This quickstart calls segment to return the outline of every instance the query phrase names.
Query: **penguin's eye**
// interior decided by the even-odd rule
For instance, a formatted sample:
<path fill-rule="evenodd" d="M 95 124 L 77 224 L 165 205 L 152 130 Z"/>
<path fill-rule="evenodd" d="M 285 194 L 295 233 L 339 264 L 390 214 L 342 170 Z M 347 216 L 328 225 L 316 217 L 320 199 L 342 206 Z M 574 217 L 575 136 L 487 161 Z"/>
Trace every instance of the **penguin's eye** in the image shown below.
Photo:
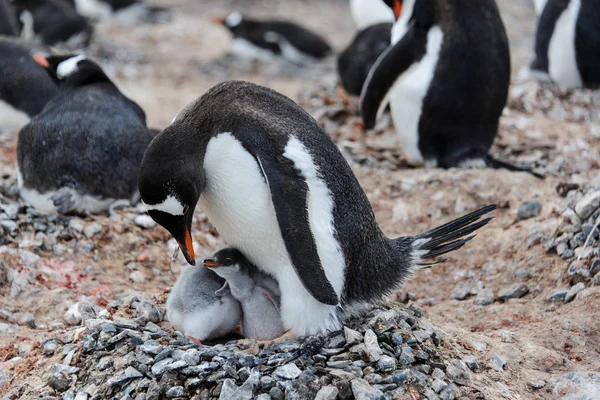
<path fill-rule="evenodd" d="M 227 267 L 228 266 L 232 265 L 232 260 L 230 258 L 226 258 L 224 261 L 224 263 Z"/>

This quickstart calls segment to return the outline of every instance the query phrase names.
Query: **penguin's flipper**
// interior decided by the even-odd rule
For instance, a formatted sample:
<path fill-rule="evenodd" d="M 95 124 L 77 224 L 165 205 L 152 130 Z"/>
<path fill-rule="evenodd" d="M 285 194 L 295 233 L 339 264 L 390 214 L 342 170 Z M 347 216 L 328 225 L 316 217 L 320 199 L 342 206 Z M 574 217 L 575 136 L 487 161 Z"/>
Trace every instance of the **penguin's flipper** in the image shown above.
<path fill-rule="evenodd" d="M 364 122 L 365 128 L 370 129 L 374 127 L 377 119 L 388 105 L 390 93 L 402 74 L 425 55 L 426 51 L 427 35 L 421 29 L 417 29 L 413 24 L 400 41 L 395 44 L 388 47 L 379 57 L 371 69 L 366 80 L 361 93 L 361 114 Z"/>
<path fill-rule="evenodd" d="M 226 281 L 222 287 L 220 289 L 216 290 L 214 294 L 218 297 L 222 297 L 227 295 L 231 293 L 228 282 Z"/>
<path fill-rule="evenodd" d="M 309 224 L 308 205 L 308 186 L 305 180 L 299 175 L 292 162 L 286 163 L 284 157 L 276 158 L 265 156 L 260 158 L 257 154 L 256 158 L 269 188 L 280 230 L 289 256 L 297 274 L 304 286 L 317 301 L 330 305 L 339 305 L 339 299 L 333 287 L 327 278 L 317 251 L 317 247 Z"/>

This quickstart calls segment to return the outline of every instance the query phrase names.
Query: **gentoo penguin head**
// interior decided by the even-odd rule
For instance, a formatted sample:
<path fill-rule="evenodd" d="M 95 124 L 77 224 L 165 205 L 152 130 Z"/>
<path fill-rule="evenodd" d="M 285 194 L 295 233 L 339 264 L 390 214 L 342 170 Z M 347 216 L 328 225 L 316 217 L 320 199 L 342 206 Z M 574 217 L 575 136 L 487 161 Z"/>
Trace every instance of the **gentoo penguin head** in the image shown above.
<path fill-rule="evenodd" d="M 209 268 L 222 278 L 227 279 L 235 276 L 241 273 L 247 273 L 247 261 L 243 254 L 239 250 L 232 248 L 226 248 L 215 253 L 213 257 L 203 259 L 202 264 L 204 267 Z"/>
<path fill-rule="evenodd" d="M 64 55 L 50 56 L 46 57 L 38 53 L 34 53 L 32 57 L 36 62 L 47 70 L 51 77 L 57 81 L 62 86 L 69 86 L 71 87 L 105 80 L 110 81 L 99 65 L 89 59 L 84 55 Z"/>
<path fill-rule="evenodd" d="M 396 20 L 398 20 L 402 14 L 403 0 L 384 0 L 385 3 L 393 10 Z"/>
<path fill-rule="evenodd" d="M 147 212 L 155 221 L 169 231 L 177 241 L 188 263 L 195 266 L 195 257 L 191 233 L 193 214 L 205 181 L 201 161 L 195 153 L 195 149 L 185 139 L 185 128 L 178 124 L 177 119 L 154 138 L 146 150 L 139 169 L 139 180 L 138 185 L 141 198 Z M 178 171 L 174 176 L 173 171 Z"/>
<path fill-rule="evenodd" d="M 232 31 L 241 25 L 244 20 L 242 14 L 238 11 L 232 11 L 228 16 L 224 18 L 218 17 L 213 17 L 213 22 L 216 24 L 222 25 L 228 28 Z"/>

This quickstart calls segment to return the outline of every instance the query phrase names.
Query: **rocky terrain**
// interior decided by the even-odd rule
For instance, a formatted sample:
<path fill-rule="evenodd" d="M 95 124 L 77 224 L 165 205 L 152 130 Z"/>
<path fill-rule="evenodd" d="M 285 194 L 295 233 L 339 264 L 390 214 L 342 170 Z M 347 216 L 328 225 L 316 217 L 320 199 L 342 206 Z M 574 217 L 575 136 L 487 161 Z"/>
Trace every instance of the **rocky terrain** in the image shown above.
<path fill-rule="evenodd" d="M 188 1 L 155 2 L 172 7 L 171 19 L 155 24 L 127 25 L 115 20 L 99 24 L 90 51 L 124 92 L 144 107 L 151 127 L 163 128 L 183 106 L 223 79 L 244 79 L 267 85 L 293 98 L 315 117 L 344 153 L 373 205 L 379 223 L 388 236 L 416 234 L 491 202 L 500 205 L 493 221 L 466 247 L 450 255 L 446 263 L 416 273 L 390 301 L 363 316 L 347 321 L 345 330 L 328 335 L 265 345 L 231 336 L 218 343 L 197 346 L 173 330 L 164 317 L 164 302 L 184 260 L 169 261 L 177 244 L 138 208 L 119 209 L 108 215 L 85 217 L 51 217 L 39 215 L 19 200 L 15 182 L 16 132 L 0 133 L 0 393 L 6 399 L 156 399 L 160 398 L 281 399 L 598 399 L 600 394 L 600 248 L 598 224 L 600 220 L 600 92 L 585 90 L 564 93 L 550 85 L 514 80 L 492 154 L 499 159 L 531 166 L 546 179 L 504 170 L 414 169 L 404 161 L 388 117 L 384 117 L 373 131 L 362 130 L 357 101 L 336 88 L 335 58 L 304 68 L 284 63 L 247 64 L 225 54 L 229 36 L 210 22 L 210 15 L 223 15 L 235 6 L 259 17 L 276 16 L 297 20 L 326 36 L 339 51 L 354 32 L 345 1 L 302 2 Z M 511 41 L 514 76 L 527 63 L 534 24 L 533 8 L 527 1 L 498 0 Z M 209 255 L 225 244 L 198 209 L 193 232 L 197 256 Z"/>

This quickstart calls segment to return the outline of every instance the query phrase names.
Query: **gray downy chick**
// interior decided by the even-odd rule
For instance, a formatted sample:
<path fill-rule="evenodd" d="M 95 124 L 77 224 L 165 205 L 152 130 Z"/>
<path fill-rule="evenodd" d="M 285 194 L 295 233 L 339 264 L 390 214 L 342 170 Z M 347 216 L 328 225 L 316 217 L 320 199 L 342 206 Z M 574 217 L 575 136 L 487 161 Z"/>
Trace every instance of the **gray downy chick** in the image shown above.
<path fill-rule="evenodd" d="M 166 304 L 166 311 L 168 319 L 175 328 L 191 338 L 201 341 L 222 337 L 234 331 L 242 316 L 242 310 L 239 302 L 229 294 L 218 295 L 214 294 L 225 284 L 225 280 L 207 268 L 188 266 L 181 273 L 169 295 Z"/>
<path fill-rule="evenodd" d="M 230 294 L 241 303 L 243 314 L 241 332 L 244 337 L 252 339 L 269 340 L 281 336 L 285 331 L 281 318 L 279 310 L 280 293 L 278 283 L 271 277 L 263 273 L 251 264 L 247 260 L 237 249 L 227 248 L 216 253 L 213 258 L 204 259 L 202 262 L 205 267 L 209 268 L 218 275 L 226 280 L 226 284 L 217 292 L 218 296 Z"/>

